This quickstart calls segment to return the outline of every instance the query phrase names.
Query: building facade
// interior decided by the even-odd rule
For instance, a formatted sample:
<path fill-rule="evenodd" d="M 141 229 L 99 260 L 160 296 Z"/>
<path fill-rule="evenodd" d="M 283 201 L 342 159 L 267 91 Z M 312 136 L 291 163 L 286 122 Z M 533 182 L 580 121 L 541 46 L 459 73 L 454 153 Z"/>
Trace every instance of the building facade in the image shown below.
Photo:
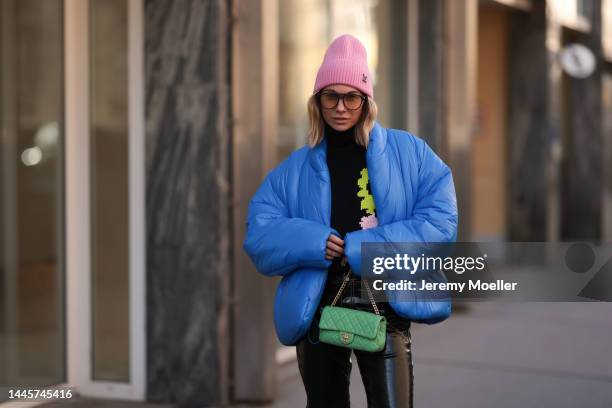
<path fill-rule="evenodd" d="M 275 338 L 271 317 L 275 280 L 258 275 L 242 249 L 248 202 L 266 173 L 307 139 L 306 102 L 327 45 L 340 33 L 353 33 L 366 45 L 382 126 L 405 129 L 425 139 L 453 169 L 460 215 L 460 240 L 543 241 L 612 240 L 612 0 L 0 0 L 0 122 L 2 129 L 0 148 L 0 387 L 72 385 L 79 394 L 95 397 L 182 403 L 183 407 L 271 401 L 275 398 L 278 361 L 292 356 Z M 562 55 L 579 43 L 589 52 L 575 56 L 579 67 L 565 64 Z"/>

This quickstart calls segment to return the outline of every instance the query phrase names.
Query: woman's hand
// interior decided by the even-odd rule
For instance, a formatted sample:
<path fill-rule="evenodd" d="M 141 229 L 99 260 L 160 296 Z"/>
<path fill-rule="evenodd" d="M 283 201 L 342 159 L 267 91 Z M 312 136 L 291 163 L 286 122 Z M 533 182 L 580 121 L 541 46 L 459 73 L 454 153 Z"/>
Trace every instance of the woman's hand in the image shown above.
<path fill-rule="evenodd" d="M 326 259 L 331 260 L 334 258 L 341 258 L 344 254 L 344 240 L 334 234 L 330 234 L 327 241 L 326 255 Z"/>

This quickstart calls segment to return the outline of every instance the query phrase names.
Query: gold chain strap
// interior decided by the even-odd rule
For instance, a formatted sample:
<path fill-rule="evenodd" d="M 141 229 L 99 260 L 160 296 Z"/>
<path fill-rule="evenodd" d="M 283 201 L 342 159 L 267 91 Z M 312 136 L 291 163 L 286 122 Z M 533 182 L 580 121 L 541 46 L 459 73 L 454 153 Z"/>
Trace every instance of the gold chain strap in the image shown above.
<path fill-rule="evenodd" d="M 331 306 L 335 306 L 339 298 L 346 286 L 350 278 L 352 271 L 349 269 L 344 278 L 342 284 L 337 293 L 333 301 L 332 302 Z M 368 281 L 363 281 L 366 287 L 367 294 L 376 315 L 380 315 L 379 310 L 374 300 L 373 295 L 367 282 Z M 342 258 L 342 266 L 346 266 L 346 258 Z"/>
<path fill-rule="evenodd" d="M 349 270 L 345 276 L 343 280 L 342 284 L 333 301 L 331 305 L 331 306 L 335 306 L 338 300 L 346 285 L 349 280 L 351 272 Z"/>
<path fill-rule="evenodd" d="M 369 299 L 372 304 L 374 310 L 376 315 L 380 315 L 379 311 L 373 297 L 373 295 L 371 291 L 368 283 L 367 280 L 363 280 L 364 284 L 365 284 Z"/>

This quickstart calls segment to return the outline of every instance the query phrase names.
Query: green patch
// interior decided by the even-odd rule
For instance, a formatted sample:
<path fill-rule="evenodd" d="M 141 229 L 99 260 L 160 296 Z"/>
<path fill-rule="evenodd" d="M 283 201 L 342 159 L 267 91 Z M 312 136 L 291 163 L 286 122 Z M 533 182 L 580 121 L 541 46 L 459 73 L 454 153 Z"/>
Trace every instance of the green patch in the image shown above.
<path fill-rule="evenodd" d="M 375 212 L 375 205 L 373 197 L 369 192 L 367 187 L 368 187 L 369 180 L 368 171 L 366 167 L 361 170 L 361 176 L 357 182 L 358 186 L 360 189 L 357 194 L 361 198 L 361 209 L 366 211 L 369 215 L 373 215 Z"/>

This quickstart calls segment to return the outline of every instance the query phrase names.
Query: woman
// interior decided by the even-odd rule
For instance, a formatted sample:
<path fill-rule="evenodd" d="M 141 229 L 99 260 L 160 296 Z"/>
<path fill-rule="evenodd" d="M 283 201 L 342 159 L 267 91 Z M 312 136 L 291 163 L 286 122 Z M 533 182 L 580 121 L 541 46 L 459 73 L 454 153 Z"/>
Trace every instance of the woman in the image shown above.
<path fill-rule="evenodd" d="M 368 68 L 365 47 L 354 36 L 344 35 L 335 39 L 329 47 L 317 75 L 313 93 L 308 102 L 310 124 L 309 143 L 293 153 L 268 175 L 250 202 L 244 248 L 261 274 L 284 276 L 276 291 L 274 314 L 276 332 L 283 345 L 296 345 L 299 368 L 307 396 L 307 407 L 349 407 L 350 349 L 318 342 L 318 323 L 322 307 L 331 303 L 339 288 L 344 275 L 349 269 L 359 278 L 361 242 L 451 242 L 456 239 L 457 215 L 455 191 L 450 170 L 422 140 L 404 131 L 384 128 L 376 121 L 377 108 L 373 98 L 372 78 Z M 388 321 L 385 349 L 377 353 L 354 351 L 370 407 L 411 407 L 413 399 L 412 359 L 410 345 L 410 321 L 433 323 L 446 319 L 450 313 L 450 302 L 402 301 L 378 302 L 378 308 Z M 341 296 L 341 306 L 371 310 L 371 305 L 362 301 L 357 278 L 351 280 Z"/>

